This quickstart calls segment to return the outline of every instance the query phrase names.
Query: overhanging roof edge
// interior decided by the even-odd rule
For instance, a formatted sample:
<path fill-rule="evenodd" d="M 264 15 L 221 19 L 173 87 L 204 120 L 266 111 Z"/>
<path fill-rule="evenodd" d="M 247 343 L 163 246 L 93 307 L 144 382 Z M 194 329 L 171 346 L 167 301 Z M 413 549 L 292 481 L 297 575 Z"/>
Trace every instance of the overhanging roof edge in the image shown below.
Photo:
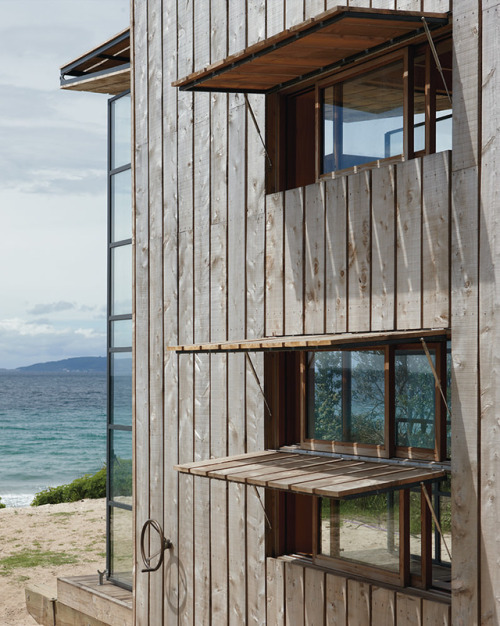
<path fill-rule="evenodd" d="M 385 10 L 375 10 L 367 8 L 338 6 L 333 9 L 264 40 L 258 42 L 238 53 L 229 56 L 185 77 L 173 82 L 172 86 L 177 87 L 181 90 L 194 91 L 222 91 L 268 93 L 287 87 L 312 77 L 316 74 L 333 70 L 338 65 L 343 65 L 355 59 L 359 54 L 349 55 L 344 59 L 326 66 L 319 67 L 312 72 L 307 72 L 288 81 L 279 83 L 268 89 L 242 88 L 237 86 L 233 89 L 212 87 L 205 85 L 210 80 L 275 51 L 345 18 L 357 18 L 404 21 L 421 25 L 421 19 L 425 18 L 430 30 L 445 26 L 449 23 L 449 13 L 437 13 Z M 425 32 L 422 27 L 401 37 L 399 42 L 391 41 L 389 45 L 395 45 Z M 388 44 L 382 44 L 371 49 L 360 51 L 365 55 L 377 52 Z"/>

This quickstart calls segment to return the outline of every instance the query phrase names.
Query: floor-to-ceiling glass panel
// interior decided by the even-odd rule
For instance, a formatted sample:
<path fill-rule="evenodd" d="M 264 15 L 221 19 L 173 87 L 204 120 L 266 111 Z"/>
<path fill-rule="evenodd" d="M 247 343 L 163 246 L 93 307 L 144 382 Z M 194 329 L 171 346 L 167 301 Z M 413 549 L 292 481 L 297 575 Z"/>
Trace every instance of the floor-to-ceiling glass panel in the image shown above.
<path fill-rule="evenodd" d="M 110 483 L 109 488 L 110 498 L 116 503 L 127 504 L 132 505 L 132 434 L 131 430 L 126 430 L 112 429 L 110 432 L 110 442 L 113 453 L 110 459 Z"/>
<path fill-rule="evenodd" d="M 130 426 L 132 425 L 132 352 L 116 352 L 110 354 L 109 402 L 109 423 Z"/>
<path fill-rule="evenodd" d="M 131 170 L 128 169 L 112 175 L 110 180 L 111 188 L 111 241 L 115 242 L 132 238 L 131 180 Z"/>
<path fill-rule="evenodd" d="M 111 157 L 111 169 L 115 169 L 131 162 L 131 118 L 130 95 L 128 94 L 111 101 L 110 121 L 111 149 L 110 153 Z"/>
<path fill-rule="evenodd" d="M 110 539 L 109 543 L 111 572 L 114 580 L 122 583 L 128 586 L 132 585 L 133 542 L 132 510 L 124 509 L 117 507 L 110 507 Z"/>
<path fill-rule="evenodd" d="M 115 320 L 110 323 L 110 347 L 115 348 L 124 348 L 132 346 L 132 319 L 123 319 L 121 320 Z"/>
<path fill-rule="evenodd" d="M 124 245 L 112 248 L 111 253 L 111 316 L 131 314 L 132 309 L 132 245 Z"/>

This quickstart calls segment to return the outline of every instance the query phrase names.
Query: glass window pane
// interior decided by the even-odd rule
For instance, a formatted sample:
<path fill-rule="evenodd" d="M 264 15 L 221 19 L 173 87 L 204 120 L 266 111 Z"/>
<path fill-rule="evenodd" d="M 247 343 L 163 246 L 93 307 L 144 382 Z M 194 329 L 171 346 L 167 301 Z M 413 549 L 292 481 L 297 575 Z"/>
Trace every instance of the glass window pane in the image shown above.
<path fill-rule="evenodd" d="M 132 505 L 132 431 L 110 430 L 110 443 L 111 447 L 110 462 L 110 499 L 117 502 L 124 504 Z"/>
<path fill-rule="evenodd" d="M 410 513 L 410 571 L 412 575 L 421 576 L 422 572 L 422 543 L 421 506 L 421 500 L 422 496 L 420 487 L 410 491 L 409 497 Z"/>
<path fill-rule="evenodd" d="M 403 103 L 404 99 L 403 80 L 403 62 L 399 61 L 327 88 L 323 92 L 324 142 L 322 173 L 350 167 L 403 153 Z"/>
<path fill-rule="evenodd" d="M 426 59 L 425 53 L 416 57 L 414 63 L 414 92 L 413 96 L 414 112 L 414 151 L 417 152 L 425 150 L 425 113 Z"/>
<path fill-rule="evenodd" d="M 130 94 L 124 96 L 115 100 L 111 104 L 111 169 L 113 169 L 131 163 L 131 117 Z"/>
<path fill-rule="evenodd" d="M 132 353 L 130 352 L 110 353 L 110 367 L 109 398 L 110 414 L 109 419 L 110 423 L 124 425 L 132 425 Z"/>
<path fill-rule="evenodd" d="M 319 552 L 324 555 L 356 561 L 392 571 L 399 572 L 399 494 L 396 492 L 362 497 L 346 501 L 338 501 L 327 499 L 321 499 L 320 547 Z"/>
<path fill-rule="evenodd" d="M 132 320 L 117 320 L 111 322 L 110 329 L 110 341 L 111 347 L 132 347 Z"/>
<path fill-rule="evenodd" d="M 110 506 L 110 576 L 115 580 L 127 585 L 132 585 L 133 549 L 133 540 L 132 511 Z"/>
<path fill-rule="evenodd" d="M 316 439 L 362 443 L 376 445 L 384 445 L 385 391 L 384 360 L 384 350 L 342 351 L 318 352 L 314 355 L 309 355 L 310 362 L 308 376 L 308 408 L 309 436 Z"/>
<path fill-rule="evenodd" d="M 123 315 L 132 313 L 132 246 L 129 244 L 112 248 L 111 253 L 111 315 Z"/>
<path fill-rule="evenodd" d="M 111 176 L 111 242 L 114 242 L 132 238 L 132 209 L 131 174 L 131 170 L 126 170 Z"/>
<path fill-rule="evenodd" d="M 425 353 L 421 350 L 400 350 L 395 350 L 395 419 L 396 441 L 397 446 L 434 449 L 435 445 L 435 383 L 433 374 Z M 435 350 L 430 349 L 431 357 L 435 365 Z"/>

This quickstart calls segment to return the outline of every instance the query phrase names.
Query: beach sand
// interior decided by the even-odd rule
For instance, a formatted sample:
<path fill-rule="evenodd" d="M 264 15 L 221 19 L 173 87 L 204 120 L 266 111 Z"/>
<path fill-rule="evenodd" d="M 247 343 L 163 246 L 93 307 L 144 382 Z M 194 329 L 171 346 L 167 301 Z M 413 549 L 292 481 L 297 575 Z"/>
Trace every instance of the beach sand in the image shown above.
<path fill-rule="evenodd" d="M 21 508 L 0 509 L 0 626 L 32 626 L 37 623 L 28 613 L 25 606 L 25 587 L 31 585 L 42 585 L 56 595 L 56 577 L 84 574 L 94 574 L 105 569 L 105 499 L 84 500 L 72 503 Z M 53 553 L 49 556 L 52 562 L 56 557 L 75 562 L 58 565 L 50 563 L 26 567 L 26 563 L 15 563 L 4 559 L 23 552 L 25 557 L 36 557 L 48 552 Z"/>

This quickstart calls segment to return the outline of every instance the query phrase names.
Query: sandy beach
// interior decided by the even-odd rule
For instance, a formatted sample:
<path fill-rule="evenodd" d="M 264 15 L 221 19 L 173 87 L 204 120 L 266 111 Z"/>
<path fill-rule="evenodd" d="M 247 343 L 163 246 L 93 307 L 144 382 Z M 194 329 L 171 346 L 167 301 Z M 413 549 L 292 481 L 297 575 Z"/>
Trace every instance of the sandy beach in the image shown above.
<path fill-rule="evenodd" d="M 37 623 L 28 613 L 25 607 L 25 587 L 32 584 L 41 585 L 49 589 L 56 595 L 56 577 L 96 573 L 97 569 L 105 570 L 105 499 L 79 501 L 74 503 L 21 508 L 0 509 L 0 626 L 32 626 Z"/>

